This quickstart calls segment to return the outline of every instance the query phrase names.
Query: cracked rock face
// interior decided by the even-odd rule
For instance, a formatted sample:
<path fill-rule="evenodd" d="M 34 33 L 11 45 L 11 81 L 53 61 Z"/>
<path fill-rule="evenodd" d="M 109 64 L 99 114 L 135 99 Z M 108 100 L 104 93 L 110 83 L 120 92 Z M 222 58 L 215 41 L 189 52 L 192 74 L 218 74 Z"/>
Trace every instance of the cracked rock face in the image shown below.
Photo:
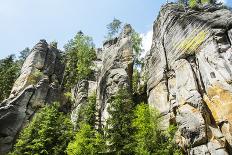
<path fill-rule="evenodd" d="M 133 71 L 133 51 L 131 39 L 131 35 L 132 29 L 130 25 L 126 25 L 123 30 L 119 37 L 106 42 L 104 45 L 102 53 L 102 66 L 101 71 L 99 77 L 97 88 L 97 107 L 98 113 L 97 118 L 98 122 L 97 126 L 101 128 L 105 123 L 105 122 L 109 116 L 108 117 L 107 107 L 108 107 L 110 103 L 109 102 L 110 98 L 115 95 L 120 88 L 124 88 L 129 90 L 131 87 L 131 82 Z"/>
<path fill-rule="evenodd" d="M 190 10 L 186 12 L 173 3 L 163 6 L 157 19 L 154 24 L 153 41 L 151 51 L 146 55 L 145 69 L 148 77 L 147 85 L 148 101 L 150 105 L 160 110 L 164 117 L 163 127 L 167 127 L 170 122 L 176 122 L 179 128 L 180 136 L 178 139 L 180 145 L 183 147 L 191 146 L 190 154 L 228 154 L 232 144 L 232 87 L 231 83 L 232 77 L 232 13 L 224 9 L 199 12 Z"/>
<path fill-rule="evenodd" d="M 97 59 L 94 63 L 94 67 L 92 69 L 94 75 L 86 80 L 79 81 L 77 85 L 72 89 L 72 97 L 74 100 L 74 105 L 73 103 L 71 118 L 75 127 L 77 125 L 78 117 L 81 107 L 87 103 L 87 98 L 94 93 L 96 93 L 96 99 L 97 103 L 96 110 L 97 108 L 96 118 L 97 122 L 95 127 L 99 128 L 103 127 L 108 117 L 107 107 L 109 106 L 110 102 L 109 103 L 110 98 L 116 94 L 120 88 L 124 88 L 130 90 L 131 86 L 131 82 L 133 71 L 133 66 L 134 60 L 133 55 L 133 51 L 131 39 L 131 35 L 132 29 L 130 25 L 126 25 L 123 30 L 119 36 L 113 39 L 106 41 L 104 45 L 103 49 L 99 49 L 96 51 L 97 55 Z"/>
<path fill-rule="evenodd" d="M 61 62 L 61 58 L 60 51 L 56 47 L 47 44 L 46 40 L 40 40 L 40 42 L 35 45 L 31 52 L 31 53 L 25 61 L 21 71 L 21 74 L 14 84 L 10 97 L 2 103 L 0 105 L 0 154 L 3 155 L 10 151 L 19 133 L 22 128 L 31 118 L 37 110 L 47 104 L 57 101 L 61 101 L 61 88 L 60 86 L 63 78 L 64 66 Z"/>

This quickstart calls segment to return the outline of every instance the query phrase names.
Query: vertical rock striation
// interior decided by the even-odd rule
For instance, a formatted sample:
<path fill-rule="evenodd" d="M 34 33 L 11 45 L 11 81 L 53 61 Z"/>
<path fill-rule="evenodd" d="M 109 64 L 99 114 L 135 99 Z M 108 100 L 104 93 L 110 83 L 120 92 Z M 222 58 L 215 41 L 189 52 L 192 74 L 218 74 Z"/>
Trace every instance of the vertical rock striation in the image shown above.
<path fill-rule="evenodd" d="M 72 108 L 72 112 L 71 117 L 75 127 L 78 120 L 80 109 L 83 106 L 87 103 L 87 98 L 94 93 L 96 93 L 97 104 L 96 109 L 97 109 L 96 118 L 97 122 L 96 127 L 100 128 L 104 125 L 106 120 L 108 117 L 107 107 L 109 106 L 110 102 L 110 98 L 115 95 L 120 88 L 124 88 L 130 90 L 131 86 L 131 82 L 133 71 L 133 65 L 134 61 L 132 44 L 131 40 L 132 28 L 130 25 L 126 25 L 123 30 L 119 37 L 114 38 L 105 42 L 103 46 L 103 49 L 99 49 L 96 51 L 97 55 L 97 59 L 94 63 L 92 69 L 93 75 L 89 77 L 85 80 L 79 81 L 77 85 L 72 89 L 72 96 L 74 100 L 74 104 Z"/>
<path fill-rule="evenodd" d="M 103 56 L 102 61 L 103 63 L 98 82 L 97 91 L 97 111 L 98 109 L 97 118 L 98 122 L 97 126 L 101 128 L 105 123 L 106 119 L 110 116 L 108 116 L 107 107 L 109 106 L 110 98 L 115 95 L 120 88 L 122 88 L 130 90 L 131 86 L 131 82 L 133 71 L 133 62 L 134 64 L 133 53 L 132 43 L 131 41 L 132 27 L 129 25 L 125 25 L 125 26 L 122 32 L 119 36 L 120 37 L 115 38 L 104 43 L 103 51 Z"/>
<path fill-rule="evenodd" d="M 145 70 L 148 77 L 147 85 L 148 101 L 150 105 L 156 108 L 161 112 L 164 119 L 163 124 L 163 128 L 167 127 L 171 123 L 178 123 L 178 130 L 176 139 L 180 146 L 184 147 L 191 154 L 228 154 L 232 144 L 232 49 L 232 14 L 229 10 L 221 9 L 212 9 L 209 11 L 197 11 L 189 10 L 186 12 L 175 4 L 170 4 L 163 6 L 156 21 L 154 23 L 153 41 L 151 51 L 146 55 Z"/>
<path fill-rule="evenodd" d="M 62 96 L 62 91 L 61 86 L 63 75 L 64 70 L 64 66 L 61 61 L 61 57 L 60 52 L 57 48 L 55 43 L 48 45 L 45 40 L 40 40 L 40 42 L 35 45 L 30 54 L 24 63 L 21 72 L 21 74 L 16 81 L 12 90 L 10 97 L 2 103 L 0 105 L 0 153 L 1 155 L 5 154 L 11 150 L 12 146 L 16 139 L 21 129 L 26 123 L 34 114 L 37 110 L 47 104 L 51 103 L 55 101 L 60 101 Z"/>

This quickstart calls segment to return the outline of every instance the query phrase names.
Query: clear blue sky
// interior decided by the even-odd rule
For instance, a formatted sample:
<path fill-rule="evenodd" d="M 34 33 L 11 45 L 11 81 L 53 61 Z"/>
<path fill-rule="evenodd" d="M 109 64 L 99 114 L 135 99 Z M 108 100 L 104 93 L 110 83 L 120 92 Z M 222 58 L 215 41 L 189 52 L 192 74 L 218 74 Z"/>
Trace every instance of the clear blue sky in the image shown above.
<path fill-rule="evenodd" d="M 0 0 L 0 59 L 10 54 L 15 54 L 27 47 L 31 48 L 41 39 L 45 39 L 49 42 L 54 40 L 58 42 L 60 48 L 80 30 L 81 30 L 86 34 L 92 36 L 96 45 L 100 47 L 106 33 L 106 26 L 114 17 L 119 19 L 124 22 L 130 23 L 139 33 L 147 33 L 151 28 L 160 8 L 160 6 L 166 2 L 166 0 Z M 226 1 L 232 3 L 231 0 Z"/>

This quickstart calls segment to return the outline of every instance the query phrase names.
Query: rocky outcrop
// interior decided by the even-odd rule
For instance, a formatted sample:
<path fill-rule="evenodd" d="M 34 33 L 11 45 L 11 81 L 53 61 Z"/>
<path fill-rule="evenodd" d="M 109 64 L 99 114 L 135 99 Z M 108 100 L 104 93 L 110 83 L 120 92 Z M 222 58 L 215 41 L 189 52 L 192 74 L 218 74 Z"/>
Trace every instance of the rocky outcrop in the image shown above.
<path fill-rule="evenodd" d="M 78 83 L 72 90 L 72 97 L 74 100 L 74 104 L 73 104 L 71 117 L 75 127 L 77 125 L 80 109 L 83 106 L 87 103 L 87 98 L 94 93 L 96 94 L 97 104 L 96 110 L 97 109 L 96 117 L 97 122 L 96 127 L 101 128 L 104 124 L 108 116 L 107 108 L 109 104 L 109 99 L 116 94 L 119 89 L 123 87 L 124 88 L 130 90 L 131 86 L 131 82 L 133 71 L 133 50 L 132 46 L 131 37 L 132 29 L 130 25 L 126 25 L 123 30 L 119 37 L 114 38 L 105 42 L 103 48 L 96 50 L 97 58 L 92 67 L 93 74 L 88 79 L 80 81 Z"/>
<path fill-rule="evenodd" d="M 73 101 L 71 113 L 71 119 L 74 126 L 74 129 L 76 129 L 80 114 L 80 109 L 86 105 L 88 98 L 89 97 L 95 95 L 96 95 L 97 88 L 97 84 L 99 77 L 102 65 L 102 49 L 97 49 L 96 51 L 96 55 L 97 57 L 95 61 L 93 61 L 93 63 L 91 67 L 91 74 L 87 79 L 79 81 L 72 89 L 71 92 L 71 94 Z"/>
<path fill-rule="evenodd" d="M 128 89 L 128 91 L 131 87 L 131 82 L 133 71 L 133 61 L 134 63 L 133 54 L 133 50 L 132 46 L 131 37 L 132 29 L 130 25 L 125 25 L 125 26 L 122 32 L 119 36 L 120 37 L 115 38 L 104 43 L 104 45 L 102 53 L 103 56 L 102 61 L 103 66 L 102 66 L 98 82 L 97 89 L 97 111 L 98 109 L 97 118 L 98 122 L 97 126 L 101 128 L 105 123 L 106 119 L 110 116 L 108 116 L 107 108 L 109 105 L 109 99 L 116 94 L 119 89 L 121 88 Z"/>
<path fill-rule="evenodd" d="M 0 105 L 0 154 L 2 155 L 10 151 L 11 148 L 21 129 L 34 114 L 38 109 L 42 107 L 46 104 L 49 104 L 55 101 L 60 101 L 62 96 L 62 90 L 61 86 L 63 75 L 64 70 L 64 66 L 61 61 L 61 56 L 60 52 L 57 48 L 55 43 L 48 45 L 45 40 L 40 40 L 40 42 L 32 49 L 31 53 L 26 60 L 23 65 L 20 75 L 16 81 L 12 90 L 10 97 L 2 103 Z"/>
<path fill-rule="evenodd" d="M 152 106 L 157 108 L 161 112 L 164 119 L 163 124 L 163 128 L 167 127 L 171 123 L 176 123 L 179 127 L 176 138 L 177 142 L 187 151 L 191 154 L 211 154 L 215 155 L 222 154 L 229 154 L 232 144 L 232 88 L 231 84 L 232 78 L 232 23 L 232 14 L 229 10 L 221 9 L 212 9 L 209 11 L 201 11 L 185 10 L 173 3 L 163 6 L 157 19 L 154 24 L 153 41 L 151 51 L 146 55 L 145 71 L 147 75 L 147 85 L 148 103 Z"/>

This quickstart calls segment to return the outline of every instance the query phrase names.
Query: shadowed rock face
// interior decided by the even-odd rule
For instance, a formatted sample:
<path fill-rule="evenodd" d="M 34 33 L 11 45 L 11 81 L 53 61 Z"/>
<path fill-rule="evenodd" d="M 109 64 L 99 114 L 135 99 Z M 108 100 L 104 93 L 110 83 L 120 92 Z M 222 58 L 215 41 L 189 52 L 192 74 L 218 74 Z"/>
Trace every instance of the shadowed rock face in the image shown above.
<path fill-rule="evenodd" d="M 10 151 L 14 142 L 17 137 L 20 130 L 39 108 L 43 107 L 46 103 L 50 103 L 61 100 L 61 90 L 60 85 L 62 81 L 64 69 L 64 65 L 61 63 L 61 59 L 60 52 L 54 45 L 48 45 L 45 40 L 41 40 L 32 50 L 31 53 L 25 61 L 21 71 L 21 74 L 15 83 L 10 96 L 7 100 L 0 104 L 0 153 L 1 155 L 5 154 Z"/>
<path fill-rule="evenodd" d="M 232 88 L 231 84 L 232 80 L 232 13 L 224 9 L 207 11 L 203 12 L 191 11 L 186 12 L 173 3 L 163 6 L 157 19 L 154 23 L 154 28 L 152 48 L 146 57 L 145 71 L 148 77 L 147 87 L 148 101 L 150 105 L 160 110 L 164 117 L 163 126 L 164 128 L 168 126 L 170 122 L 176 122 L 179 127 L 176 140 L 183 147 L 191 146 L 190 154 L 228 154 L 229 147 L 232 147 Z M 226 146 L 227 142 L 230 145 Z"/>

